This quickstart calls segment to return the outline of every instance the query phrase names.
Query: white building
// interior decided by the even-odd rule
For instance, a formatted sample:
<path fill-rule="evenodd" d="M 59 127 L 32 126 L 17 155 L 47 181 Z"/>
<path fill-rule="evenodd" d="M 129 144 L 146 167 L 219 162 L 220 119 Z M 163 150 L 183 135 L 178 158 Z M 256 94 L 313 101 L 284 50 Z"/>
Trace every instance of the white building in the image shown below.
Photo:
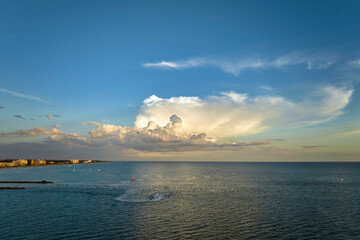
<path fill-rule="evenodd" d="M 76 164 L 80 162 L 80 160 L 76 159 L 71 159 L 69 160 L 71 164 Z"/>

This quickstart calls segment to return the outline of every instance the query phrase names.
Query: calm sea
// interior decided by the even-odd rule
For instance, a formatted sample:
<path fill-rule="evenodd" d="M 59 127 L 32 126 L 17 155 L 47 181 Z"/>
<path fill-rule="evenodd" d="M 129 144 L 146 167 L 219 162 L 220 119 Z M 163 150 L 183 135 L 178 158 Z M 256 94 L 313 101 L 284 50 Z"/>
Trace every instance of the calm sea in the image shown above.
<path fill-rule="evenodd" d="M 0 180 L 47 180 L 56 182 L 48 185 L 36 184 L 0 184 L 0 186 L 25 186 L 25 190 L 0 190 L 0 239 L 236 239 L 360 239 L 360 163 L 212 163 L 146 162 L 113 162 L 100 164 L 4 169 L 0 170 Z M 133 176 L 136 180 L 130 181 Z"/>

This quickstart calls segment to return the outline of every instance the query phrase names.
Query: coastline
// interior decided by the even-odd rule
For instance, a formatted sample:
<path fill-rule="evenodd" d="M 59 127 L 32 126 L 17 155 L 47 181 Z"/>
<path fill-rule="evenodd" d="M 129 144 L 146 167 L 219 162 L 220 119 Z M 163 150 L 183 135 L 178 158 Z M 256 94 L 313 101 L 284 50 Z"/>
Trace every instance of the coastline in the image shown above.
<path fill-rule="evenodd" d="M 41 164 L 31 164 L 31 161 L 35 161 L 33 160 L 25 160 L 29 162 L 27 164 L 11 166 L 0 166 L 0 169 L 18 168 L 33 167 L 42 167 L 49 166 L 68 165 L 77 165 L 88 164 L 105 163 L 110 162 L 112 161 L 94 160 L 78 160 L 78 162 L 70 162 L 70 160 L 40 160 L 44 162 Z M 0 163 L 11 163 L 15 161 L 17 161 L 17 159 L 2 159 L 1 158 Z"/>

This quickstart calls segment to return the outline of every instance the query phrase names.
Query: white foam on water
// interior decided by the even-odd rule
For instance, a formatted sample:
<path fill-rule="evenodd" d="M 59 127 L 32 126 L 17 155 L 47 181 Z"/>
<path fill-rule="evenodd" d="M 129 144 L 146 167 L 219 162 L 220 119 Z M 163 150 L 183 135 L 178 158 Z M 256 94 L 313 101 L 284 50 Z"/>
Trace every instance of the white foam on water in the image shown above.
<path fill-rule="evenodd" d="M 184 180 L 188 181 L 197 179 L 197 177 L 196 176 L 192 176 L 192 177 L 187 178 Z"/>
<path fill-rule="evenodd" d="M 166 196 L 164 195 L 159 194 L 155 197 L 151 199 L 149 199 L 149 196 L 141 196 L 143 195 L 125 193 L 120 196 L 114 199 L 116 200 L 126 202 L 136 203 L 151 202 L 158 201 L 162 200 L 166 198 Z"/>

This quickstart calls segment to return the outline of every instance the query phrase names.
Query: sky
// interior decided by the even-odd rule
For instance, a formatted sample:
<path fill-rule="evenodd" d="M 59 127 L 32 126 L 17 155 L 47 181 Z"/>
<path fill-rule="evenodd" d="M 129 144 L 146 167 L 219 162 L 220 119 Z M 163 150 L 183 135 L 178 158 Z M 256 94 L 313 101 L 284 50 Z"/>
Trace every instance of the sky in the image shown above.
<path fill-rule="evenodd" d="M 0 158 L 93 159 L 132 161 L 360 161 L 360 29 L 359 1 L 166 1 L 83 1 L 1 0 L 0 5 Z"/>

